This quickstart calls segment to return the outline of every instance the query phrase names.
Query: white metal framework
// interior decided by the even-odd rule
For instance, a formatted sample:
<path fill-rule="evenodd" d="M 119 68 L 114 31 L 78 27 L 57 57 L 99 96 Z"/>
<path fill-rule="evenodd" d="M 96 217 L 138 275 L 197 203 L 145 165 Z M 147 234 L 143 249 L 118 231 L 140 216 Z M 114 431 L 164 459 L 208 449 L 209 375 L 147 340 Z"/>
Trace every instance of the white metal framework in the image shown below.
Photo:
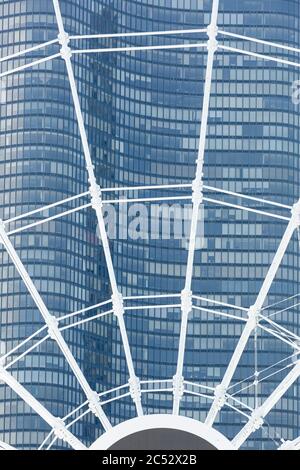
<path fill-rule="evenodd" d="M 24 56 L 29 53 L 56 44 L 60 44 L 60 52 L 25 64 L 0 74 L 0 78 L 61 57 L 65 63 L 78 123 L 89 181 L 89 186 L 85 192 L 0 222 L 0 239 L 44 320 L 45 325 L 1 357 L 0 368 L 0 380 L 5 383 L 44 420 L 49 424 L 52 430 L 40 448 L 51 448 L 57 439 L 62 439 L 75 449 L 86 449 L 85 445 L 72 433 L 72 426 L 88 413 L 94 413 L 99 420 L 105 432 L 110 432 L 112 425 L 103 409 L 104 405 L 125 396 L 131 397 L 135 405 L 137 416 L 143 418 L 142 395 L 151 392 L 164 392 L 173 394 L 173 417 L 179 416 L 181 400 L 185 394 L 211 399 L 211 406 L 205 421 L 206 427 L 212 427 L 220 410 L 226 405 L 247 418 L 247 422 L 231 442 L 232 447 L 238 450 L 253 432 L 263 426 L 265 417 L 300 375 L 300 364 L 298 357 L 300 350 L 300 337 L 265 314 L 264 304 L 283 257 L 293 234 L 300 227 L 300 200 L 291 207 L 287 205 L 209 186 L 203 185 L 203 170 L 213 68 L 215 54 L 220 50 L 243 54 L 296 67 L 299 63 L 273 56 L 230 47 L 220 42 L 223 36 L 272 47 L 279 50 L 300 53 L 300 49 L 218 30 L 218 16 L 219 0 L 212 0 L 211 23 L 205 28 L 184 30 L 71 36 L 65 31 L 59 1 L 53 0 L 58 29 L 58 38 L 1 58 L 0 62 Z M 189 184 L 177 185 L 139 186 L 119 188 L 101 188 L 96 180 L 85 126 L 72 65 L 72 55 L 79 54 L 122 52 L 173 48 L 207 48 L 207 59 L 204 95 L 195 179 Z M 153 201 L 186 199 L 192 202 L 192 215 L 185 283 L 181 292 L 176 294 L 144 295 L 124 298 L 117 283 L 102 211 L 103 205 L 108 203 L 119 204 L 129 201 Z M 87 208 L 92 207 L 96 214 L 113 296 L 105 301 L 58 318 L 51 315 L 10 240 L 9 236 Z M 199 207 L 204 201 L 281 220 L 288 224 L 254 304 L 246 308 L 206 298 L 191 291 Z M 132 310 L 155 309 L 181 307 L 181 325 L 176 372 L 174 376 L 159 380 L 140 381 L 136 374 L 123 316 Z M 68 329 L 113 314 L 117 318 L 128 368 L 128 382 L 119 387 L 106 391 L 92 390 L 61 333 Z M 56 418 L 20 384 L 9 371 L 12 366 L 50 338 L 56 342 L 84 392 L 87 400 L 66 417 Z M 214 388 L 185 380 L 183 373 L 184 357 L 189 313 L 198 311 L 235 320 L 243 325 L 243 330 L 221 382 Z M 284 365 L 280 370 L 290 369 L 285 377 L 263 403 L 253 408 L 231 393 L 233 377 L 251 335 L 260 329 L 291 347 L 292 362 Z M 112 47 L 93 49 L 76 49 L 71 43 L 92 38 L 118 38 L 150 36 L 176 35 L 182 34 L 207 33 L 208 42 L 147 46 Z M 75 207 L 12 229 L 11 225 L 36 214 L 40 216 L 52 209 L 72 201 L 80 203 Z M 184 196 L 148 197 L 139 198 L 139 192 L 145 190 L 170 190 L 183 188 L 190 193 Z M 125 199 L 103 199 L 103 195 L 118 192 L 134 191 L 137 197 Z M 204 191 L 238 198 L 244 201 L 243 205 L 205 196 Z M 300 438 L 293 441 L 283 442 L 279 449 L 300 449 Z M 270 207 L 269 211 L 246 206 L 248 201 L 255 201 Z M 255 371 L 253 384 L 272 375 L 272 365 L 268 376 Z M 17 352 L 42 334 L 42 338 L 22 352 Z M 100 313 L 85 318 L 85 313 L 97 309 Z M 11 449 L 9 443 L 0 442 L 0 449 Z M 213 307 L 198 306 L 199 301 L 204 301 Z M 285 215 L 272 213 L 272 209 L 285 211 Z M 130 300 L 139 301 L 139 305 L 131 307 Z M 153 299 L 160 299 L 161 304 L 150 304 Z"/>

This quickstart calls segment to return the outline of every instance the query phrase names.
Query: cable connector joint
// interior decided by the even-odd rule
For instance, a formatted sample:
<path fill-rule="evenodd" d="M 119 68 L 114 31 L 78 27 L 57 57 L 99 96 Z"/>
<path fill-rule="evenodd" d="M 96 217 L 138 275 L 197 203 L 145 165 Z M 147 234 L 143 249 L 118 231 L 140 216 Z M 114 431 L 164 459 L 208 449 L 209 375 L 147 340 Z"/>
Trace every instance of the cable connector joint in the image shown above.
<path fill-rule="evenodd" d="M 207 32 L 209 39 L 207 43 L 207 47 L 208 51 L 215 53 L 218 47 L 218 42 L 216 38 L 218 33 L 218 27 L 212 24 L 209 24 L 207 28 Z"/>
<path fill-rule="evenodd" d="M 257 326 L 259 322 L 259 317 L 260 309 L 258 309 L 255 305 L 251 305 L 248 311 L 248 320 L 252 330 L 254 330 Z"/>
<path fill-rule="evenodd" d="M 188 316 L 189 314 L 192 310 L 192 291 L 184 289 L 181 292 L 181 308 L 182 314 Z"/>
<path fill-rule="evenodd" d="M 252 433 L 258 430 L 264 424 L 264 420 L 259 409 L 257 409 L 252 413 L 248 423 L 247 425 L 248 429 Z"/>
<path fill-rule="evenodd" d="M 48 322 L 48 334 L 51 339 L 54 340 L 56 339 L 59 322 L 57 318 L 55 316 L 51 316 Z"/>
<path fill-rule="evenodd" d="M 54 434 L 57 438 L 63 440 L 61 441 L 67 442 L 68 438 L 68 434 L 64 421 L 60 418 L 56 418 L 56 421 L 54 427 L 53 425 L 53 430 Z"/>
<path fill-rule="evenodd" d="M 89 192 L 90 190 L 92 208 L 95 210 L 100 209 L 98 210 L 102 210 L 103 204 L 102 198 L 101 189 L 99 185 L 96 184 L 91 186 Z"/>
<path fill-rule="evenodd" d="M 88 403 L 89 408 L 94 415 L 98 416 L 99 414 L 99 409 L 101 409 L 100 404 L 100 400 L 98 395 L 97 392 L 93 391 L 92 394 L 88 396 L 89 405 Z"/>
<path fill-rule="evenodd" d="M 117 318 L 124 315 L 124 304 L 123 295 L 119 292 L 116 294 L 112 295 L 111 299 L 112 299 L 113 312 Z"/>
<path fill-rule="evenodd" d="M 295 227 L 299 227 L 300 225 L 300 200 L 292 206 L 291 212 L 292 216 L 292 220 L 294 221 Z"/>
<path fill-rule="evenodd" d="M 176 374 L 176 375 L 173 376 L 173 394 L 179 401 L 183 397 L 184 391 L 184 377 Z"/>
<path fill-rule="evenodd" d="M 192 184 L 192 203 L 195 205 L 199 206 L 203 201 L 203 180 L 199 181 L 196 179 L 195 179 Z"/>
<path fill-rule="evenodd" d="M 0 220 L 0 243 L 3 243 L 3 238 L 6 234 L 6 231 L 4 222 L 1 218 Z"/>
<path fill-rule="evenodd" d="M 221 384 L 220 384 L 215 387 L 214 395 L 215 397 L 215 404 L 216 408 L 218 411 L 222 409 L 225 404 L 226 400 L 226 395 L 227 389 Z"/>
<path fill-rule="evenodd" d="M 135 377 L 131 377 L 128 382 L 129 384 L 129 388 L 131 397 L 134 403 L 136 403 L 140 402 L 141 396 L 141 391 L 140 380 L 137 378 L 139 377 L 133 376 Z"/>

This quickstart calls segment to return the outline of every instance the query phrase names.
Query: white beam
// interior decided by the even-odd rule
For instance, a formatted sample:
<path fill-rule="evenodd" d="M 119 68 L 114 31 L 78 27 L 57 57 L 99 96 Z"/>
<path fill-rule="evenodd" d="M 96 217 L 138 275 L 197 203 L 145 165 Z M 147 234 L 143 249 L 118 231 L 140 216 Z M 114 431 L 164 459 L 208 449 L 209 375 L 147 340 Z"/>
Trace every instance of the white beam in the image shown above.
<path fill-rule="evenodd" d="M 262 330 L 277 338 L 295 350 L 299 350 L 300 352 L 300 346 L 296 343 L 291 340 L 288 339 L 281 333 L 272 329 L 265 327 L 260 323 L 256 326 Z"/>
<path fill-rule="evenodd" d="M 249 308 L 248 315 L 248 319 L 222 380 L 215 390 L 215 398 L 205 421 L 207 425 L 212 426 L 219 411 L 223 406 L 227 390 L 229 386 L 248 341 L 249 337 L 256 327 L 259 319 L 259 314 L 264 303 L 281 262 L 293 234 L 297 226 L 299 226 L 300 201 L 293 206 L 291 218 L 268 271 L 254 305 Z"/>
<path fill-rule="evenodd" d="M 35 332 L 24 340 L 19 343 L 0 357 L 0 361 L 2 361 L 3 365 L 6 361 L 6 359 L 17 351 L 22 347 L 26 345 L 27 343 L 31 341 L 37 336 L 45 330 L 47 329 L 47 326 L 45 324 L 44 326 L 35 331 Z"/>
<path fill-rule="evenodd" d="M 89 401 L 91 409 L 93 412 L 99 419 L 105 429 L 109 429 L 111 426 L 99 402 L 98 396 L 91 388 L 65 341 L 58 327 L 58 322 L 57 318 L 51 315 L 49 311 L 34 284 L 17 253 L 7 235 L 5 229 L 3 222 L 0 221 L 0 240 L 3 244 L 9 256 L 27 288 L 33 300 L 40 312 L 44 320 L 48 327 L 48 333 L 51 339 L 55 340 L 70 366 Z"/>
<path fill-rule="evenodd" d="M 204 91 L 198 153 L 196 164 L 196 173 L 192 188 L 193 188 L 193 204 L 187 263 L 185 285 L 181 297 L 181 309 L 182 313 L 176 372 L 174 376 L 173 393 L 173 415 L 179 414 L 180 403 L 184 390 L 183 365 L 187 331 L 188 317 L 192 309 L 192 294 L 191 289 L 197 229 L 199 209 L 203 199 L 203 172 L 205 148 L 208 120 L 214 57 L 218 47 L 217 38 L 217 20 L 218 16 L 219 0 L 213 0 L 212 6 L 211 21 L 207 29 L 208 38 L 207 49 L 208 50 L 207 57 L 206 74 L 204 87 Z"/>
<path fill-rule="evenodd" d="M 255 213 L 259 215 L 261 215 L 273 218 L 286 221 L 288 221 L 291 219 L 288 217 L 279 215 L 256 209 L 243 206 L 219 200 L 218 200 L 204 196 L 202 201 L 204 201 L 215 204 L 222 205 L 226 207 L 231 207 L 237 209 L 243 210 L 248 212 Z"/>
<path fill-rule="evenodd" d="M 60 322 L 73 317 L 89 311 L 97 309 L 100 307 L 106 306 L 106 305 L 111 303 L 111 299 L 108 299 L 108 300 L 100 302 L 91 306 L 83 308 L 74 312 L 67 314 L 58 318 L 59 322 Z"/>
<path fill-rule="evenodd" d="M 47 42 L 36 45 L 29 48 L 25 49 L 19 51 L 8 55 L 9 56 L 1 57 L 0 59 L 0 63 L 6 61 L 22 56 L 46 47 L 50 45 L 52 45 L 58 43 L 58 40 L 56 39 L 48 41 Z"/>
<path fill-rule="evenodd" d="M 0 364 L 0 379 L 4 382 L 21 398 L 45 421 L 46 421 L 53 430 L 57 438 L 61 439 L 69 443 L 71 447 L 77 450 L 87 450 L 86 446 L 68 430 L 65 426 L 64 422 L 60 419 L 55 417 L 37 400 L 8 372 Z"/>
<path fill-rule="evenodd" d="M 101 53 L 127 52 L 143 51 L 158 50 L 173 50 L 182 49 L 203 48 L 207 47 L 205 43 L 183 43 L 181 44 L 164 45 L 144 46 L 137 46 L 117 47 L 97 48 L 91 49 L 73 50 L 73 54 L 80 54 Z"/>
<path fill-rule="evenodd" d="M 221 35 L 243 40 L 259 44 L 265 45 L 269 47 L 279 48 L 285 50 L 293 52 L 300 53 L 300 49 L 294 47 L 276 43 L 256 38 L 246 36 L 234 33 L 221 30 L 219 32 L 220 36 Z"/>
<path fill-rule="evenodd" d="M 94 166 L 92 161 L 84 122 L 71 59 L 72 52 L 69 46 L 69 37 L 64 28 L 60 7 L 59 0 L 53 0 L 54 7 L 59 33 L 58 38 L 61 45 L 61 55 L 65 62 L 69 79 L 73 101 L 83 148 L 89 180 L 92 206 L 95 211 L 101 238 L 112 292 L 112 299 L 114 312 L 118 320 L 129 373 L 129 382 L 131 385 L 131 392 L 132 398 L 136 406 L 138 417 L 143 414 L 141 399 L 139 380 L 135 374 L 127 333 L 123 316 L 124 311 L 122 294 L 119 292 L 117 284 L 107 235 L 102 210 L 103 205 L 102 200 L 101 188 L 97 183 L 94 171 Z"/>
<path fill-rule="evenodd" d="M 169 35 L 186 34 L 190 34 L 203 33 L 207 32 L 207 28 L 203 28 L 199 29 L 194 29 L 172 30 L 158 31 L 134 32 L 124 33 L 100 34 L 78 35 L 70 35 L 70 39 L 73 40 L 96 39 L 105 39 L 126 38 L 131 37 L 160 36 Z"/>
<path fill-rule="evenodd" d="M 259 429 L 263 424 L 264 418 L 272 409 L 282 397 L 285 393 L 293 384 L 298 378 L 300 374 L 300 361 L 298 361 L 294 367 L 264 402 L 261 406 L 254 410 L 248 422 L 235 437 L 232 441 L 233 446 L 238 450 L 242 445 L 252 433 Z"/>

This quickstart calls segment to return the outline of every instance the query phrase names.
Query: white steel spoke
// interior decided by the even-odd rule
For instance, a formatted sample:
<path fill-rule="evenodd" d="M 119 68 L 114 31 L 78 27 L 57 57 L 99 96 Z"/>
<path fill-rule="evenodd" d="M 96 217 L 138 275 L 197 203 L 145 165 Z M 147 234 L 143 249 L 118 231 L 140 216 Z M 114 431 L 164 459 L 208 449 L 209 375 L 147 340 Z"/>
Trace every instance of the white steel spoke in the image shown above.
<path fill-rule="evenodd" d="M 105 311 L 88 318 L 77 321 L 69 325 L 64 326 L 60 328 L 60 331 L 64 331 L 68 329 L 74 328 L 76 326 L 82 325 L 84 324 L 100 318 L 102 318 L 114 312 L 113 311 L 111 308 L 111 310 Z"/>
<path fill-rule="evenodd" d="M 124 300 L 132 300 L 149 299 L 166 298 L 170 298 L 180 297 L 181 294 L 179 293 L 174 293 L 170 294 L 166 293 L 167 294 L 153 294 L 137 296 L 126 296 L 125 295 Z"/>
<path fill-rule="evenodd" d="M 112 297 L 113 309 L 118 321 L 125 353 L 129 374 L 129 380 L 131 395 L 136 407 L 139 416 L 143 415 L 139 380 L 135 373 L 133 362 L 129 345 L 127 332 L 124 319 L 124 312 L 123 299 L 122 295 L 119 291 L 116 280 L 111 254 L 102 211 L 102 200 L 101 189 L 96 180 L 87 137 L 84 121 L 79 99 L 71 58 L 72 52 L 69 46 L 70 39 L 64 28 L 59 2 L 59 0 L 53 0 L 54 7 L 59 33 L 58 37 L 61 48 L 61 55 L 65 62 L 69 80 L 77 119 L 89 178 L 91 200 L 93 209 L 95 210 L 102 242 L 112 293 Z"/>
<path fill-rule="evenodd" d="M 248 422 L 235 437 L 232 442 L 235 448 L 238 449 L 246 440 L 251 434 L 260 428 L 263 424 L 265 416 L 269 413 L 272 409 L 285 393 L 293 384 L 298 378 L 300 374 L 300 361 L 298 361 L 294 367 L 264 402 L 261 406 L 254 410 Z"/>
<path fill-rule="evenodd" d="M 227 190 L 220 188 L 215 187 L 206 185 L 203 185 L 203 188 L 208 190 L 222 193 L 240 198 L 249 200 L 262 203 L 263 204 L 271 205 L 290 210 L 292 209 L 292 206 L 287 205 L 273 201 L 268 200 L 248 195 Z"/>
<path fill-rule="evenodd" d="M 59 322 L 82 314 L 106 305 L 110 303 L 111 303 L 111 299 L 108 299 L 108 300 L 95 304 L 91 306 L 87 307 L 84 308 L 71 313 L 60 317 L 58 318 Z"/>
<path fill-rule="evenodd" d="M 45 218 L 16 228 L 7 232 L 9 236 L 17 234 L 35 227 L 72 214 L 94 206 L 93 203 L 90 202 Z M 193 199 L 193 195 L 184 195 L 180 196 L 166 196 L 154 197 L 132 198 L 126 198 L 106 200 L 102 200 L 102 205 L 115 204 L 122 204 L 144 202 L 159 202 L 166 201 L 189 200 Z M 281 220 L 285 221 L 289 221 L 289 217 L 279 215 L 244 206 L 242 206 L 220 200 L 211 199 L 203 196 L 202 200 L 207 202 L 234 208 Z M 36 212 L 40 212 L 46 209 L 46 205 L 45 208 L 38 209 Z M 18 220 L 28 215 L 28 213 L 23 216 L 18 216 Z M 11 220 L 2 222 L 6 224 L 12 222 L 12 218 Z"/>
<path fill-rule="evenodd" d="M 207 425 L 212 426 L 219 411 L 223 406 L 226 393 L 248 341 L 250 336 L 257 326 L 259 315 L 282 260 L 292 236 L 299 223 L 300 200 L 293 206 L 291 218 L 271 264 L 256 300 L 255 304 L 250 307 L 248 311 L 248 319 L 225 373 L 221 383 L 216 387 L 215 394 L 215 398 L 205 421 Z"/>
<path fill-rule="evenodd" d="M 207 298 L 197 295 L 192 295 L 193 299 L 200 300 L 208 303 L 212 303 L 233 309 L 240 310 L 246 312 L 248 311 L 248 309 L 243 307 L 216 300 Z"/>
<path fill-rule="evenodd" d="M 214 57 L 218 46 L 217 39 L 217 20 L 218 16 L 219 0 L 213 0 L 211 18 L 211 22 L 207 29 L 208 39 L 207 50 L 208 48 L 207 59 L 206 74 L 204 88 L 204 92 L 201 123 L 200 132 L 198 153 L 196 165 L 196 175 L 192 185 L 193 193 L 193 205 L 189 244 L 188 257 L 186 271 L 185 285 L 181 295 L 181 324 L 178 353 L 176 372 L 174 376 L 173 393 L 173 415 L 179 414 L 180 403 L 184 388 L 183 367 L 185 347 L 187 331 L 188 317 L 192 310 L 192 293 L 191 288 L 195 249 L 199 210 L 203 200 L 203 173 L 204 159 L 210 100 Z"/>
<path fill-rule="evenodd" d="M 0 450 L 17 450 L 17 449 L 10 445 L 0 440 Z"/>
<path fill-rule="evenodd" d="M 47 211 L 58 206 L 68 203 L 88 195 L 91 194 L 87 191 L 74 196 L 72 196 L 67 198 L 41 207 L 42 208 L 35 209 L 26 213 L 22 214 L 19 215 L 3 221 L 4 224 L 6 225 L 24 218 L 26 218 L 41 212 Z"/>
<path fill-rule="evenodd" d="M 124 199 L 126 198 L 119 199 L 115 199 L 103 201 L 103 204 L 121 204 L 131 202 L 131 203 L 142 202 L 154 202 L 165 201 L 186 200 L 191 200 L 193 196 L 189 195 L 184 195 L 186 196 L 176 196 L 156 197 L 150 198 L 152 197 L 142 198 L 136 198 Z"/>
<path fill-rule="evenodd" d="M 277 58 L 272 56 L 253 52 L 232 47 L 221 44 L 219 46 L 220 49 L 230 52 L 237 53 L 264 60 L 271 61 L 282 64 L 287 65 L 293 66 L 298 68 L 300 67 L 300 63 L 284 59 Z"/>
<path fill-rule="evenodd" d="M 296 341 L 300 343 L 300 337 L 291 331 L 280 325 L 272 320 L 268 318 L 263 316 L 264 315 L 259 315 L 261 319 L 265 321 L 269 324 L 274 327 L 278 330 L 283 334 L 294 339 Z"/>
<path fill-rule="evenodd" d="M 47 218 L 39 220 L 30 224 L 25 225 L 13 230 L 12 230 L 6 233 L 10 236 L 21 232 L 25 230 L 28 230 L 32 228 L 60 218 L 63 217 L 70 215 L 74 213 L 85 209 L 91 207 L 92 203 L 88 203 L 63 212 Z"/>
<path fill-rule="evenodd" d="M 57 317 L 51 315 L 24 266 L 7 235 L 5 231 L 4 223 L 0 223 L 0 239 L 4 246 L 15 267 L 20 275 L 39 311 L 48 327 L 48 334 L 51 339 L 55 340 L 75 375 L 86 396 L 89 401 L 92 410 L 101 422 L 105 429 L 109 429 L 111 426 L 100 404 L 96 393 L 91 389 L 78 364 L 71 352 L 59 330 Z"/>
<path fill-rule="evenodd" d="M 14 347 L 6 353 L 1 356 L 1 360 L 3 364 L 4 363 L 6 359 L 17 351 L 24 346 L 29 342 L 33 340 L 34 338 L 47 329 L 47 326 L 45 325 L 21 342 L 19 343 Z"/>
<path fill-rule="evenodd" d="M 197 310 L 213 314 L 214 315 L 221 316 L 226 318 L 230 318 L 236 320 L 243 321 L 241 322 L 246 322 L 248 318 L 244 317 L 240 317 L 236 315 L 231 314 L 210 309 L 203 307 L 192 305 L 193 310 Z"/>
<path fill-rule="evenodd" d="M 71 447 L 77 450 L 86 450 L 86 446 L 69 431 L 67 430 L 63 421 L 59 418 L 54 417 L 48 410 L 25 389 L 12 375 L 1 366 L 0 367 L 0 379 L 4 382 L 21 398 L 45 421 L 49 424 L 58 438 L 69 443 Z"/>
<path fill-rule="evenodd" d="M 288 221 L 290 220 L 289 217 L 283 216 L 252 208 L 239 205 L 223 201 L 210 198 L 209 198 L 205 196 L 204 195 L 203 200 L 204 201 L 215 204 L 222 205 L 226 207 L 231 207 L 237 209 L 243 210 L 249 212 L 256 213 L 256 214 L 265 216 L 270 217 L 281 220 Z"/>

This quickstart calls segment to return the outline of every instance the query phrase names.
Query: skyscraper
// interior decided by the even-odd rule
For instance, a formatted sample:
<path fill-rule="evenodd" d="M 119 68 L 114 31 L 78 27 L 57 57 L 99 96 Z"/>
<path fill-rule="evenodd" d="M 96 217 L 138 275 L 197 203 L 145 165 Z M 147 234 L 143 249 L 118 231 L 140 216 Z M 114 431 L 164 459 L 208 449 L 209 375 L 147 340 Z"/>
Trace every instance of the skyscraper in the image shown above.
<path fill-rule="evenodd" d="M 78 55 L 72 58 L 97 178 L 103 187 L 125 187 L 130 186 L 193 183 L 198 146 L 207 50 L 193 48 L 122 53 Z M 298 75 L 291 67 L 218 50 L 215 61 L 204 171 L 205 185 L 293 205 L 299 196 L 298 132 L 299 114 L 290 97 L 291 85 Z M 2 79 L 1 132 L 1 210 L 3 219 L 8 219 L 41 206 L 86 191 L 87 177 L 64 63 L 59 58 Z M 171 378 L 175 375 L 180 325 L 180 307 L 166 306 L 179 303 L 175 296 L 183 289 L 188 249 L 183 240 L 153 238 L 153 233 L 142 231 L 137 239 L 128 235 L 112 240 L 111 245 L 118 283 L 124 296 L 174 294 L 174 298 L 164 298 L 159 309 L 150 308 L 155 301 L 149 298 L 149 308 L 132 310 L 126 320 L 136 373 L 141 380 Z M 14 244 L 51 312 L 60 316 L 97 303 L 110 295 L 104 259 L 98 241 L 96 223 L 92 211 L 84 211 L 13 236 Z M 196 251 L 192 291 L 199 296 L 247 308 L 253 303 L 284 230 L 284 224 L 278 220 L 208 203 L 205 207 L 204 245 Z M 90 0 L 85 2 L 61 0 L 65 29 L 71 34 L 78 34 L 173 30 L 202 28 L 210 22 L 211 0 L 178 0 L 126 1 Z M 218 319 L 195 309 L 189 320 L 184 370 L 185 379 L 214 387 L 220 382 L 243 327 L 228 319 Z M 68 330 L 66 339 L 93 389 L 99 390 L 124 384 L 128 377 L 119 331 L 111 318 Z M 299 3 L 291 0 L 259 1 L 220 1 L 219 28 L 279 43 L 299 44 Z M 55 415 L 63 416 L 84 401 L 83 395 L 53 342 L 44 342 L 40 349 L 18 362 L 18 377 Z M 0 6 L 2 56 L 19 49 L 56 38 L 57 30 L 51 1 L 3 1 Z M 8 351 L 44 324 L 6 254 L 2 252 L 1 267 L 1 353 Z M 5 386 L 0 386 L 2 439 L 30 447 L 41 444 L 47 429 Z M 265 425 L 247 445 L 256 447 L 271 446 L 279 437 L 296 438 L 299 423 L 298 386 L 293 386 L 279 407 L 270 414 Z M 277 340 L 260 331 L 252 337 L 242 363 L 237 370 L 235 381 L 241 381 L 287 356 L 287 348 Z M 268 298 L 270 305 L 298 292 L 298 242 L 294 238 Z M 202 42 L 208 40 L 204 33 L 139 39 L 87 40 L 86 46 L 133 44 L 178 44 L 182 41 Z M 234 388 L 238 398 L 257 404 L 279 381 L 282 376 L 278 373 L 259 385 L 252 380 L 246 381 L 247 393 Z M 205 421 L 210 401 L 191 395 L 182 399 L 181 410 L 185 414 Z M 142 398 L 148 412 L 167 411 L 172 407 L 172 394 L 154 392 Z M 216 426 L 233 438 L 244 419 L 227 408 L 220 413 Z M 126 397 L 106 407 L 114 422 L 132 417 L 136 411 L 130 399 Z M 91 443 L 99 431 L 92 416 L 77 423 L 76 434 Z M 281 324 L 297 329 L 297 308 L 281 313 Z M 240 200 L 206 188 L 207 195 L 239 204 Z M 138 215 L 153 204 L 146 203 L 132 210 L 131 216 Z M 227 45 L 239 47 L 242 40 L 224 37 Z M 269 52 L 265 46 L 249 45 L 252 51 Z M 17 67 L 24 59 L 18 58 L 2 67 Z M 57 43 L 47 47 L 47 54 L 58 52 Z M 198 300 L 199 307 L 211 307 L 209 303 Z M 283 57 L 294 58 L 294 52 L 285 52 Z M 42 56 L 40 51 L 30 57 L 34 59 Z M 151 195 L 160 197 L 162 193 L 153 191 Z M 178 195 L 186 194 L 178 187 Z M 253 207 L 265 209 L 254 202 Z"/>
<path fill-rule="evenodd" d="M 83 192 L 86 188 L 87 178 L 77 124 L 64 62 L 59 59 L 2 78 L 1 129 L 1 216 L 5 220 Z M 96 224 L 91 212 L 85 211 L 35 227 L 11 237 L 23 262 L 51 313 L 60 316 L 97 303 L 106 290 L 104 266 L 99 264 L 99 246 L 96 234 Z M 63 416 L 85 399 L 73 374 L 54 342 L 47 341 L 11 368 L 18 371 L 16 377 L 56 416 Z M 2 1 L 0 6 L 1 30 L 1 57 L 56 38 L 58 33 L 52 1 Z M 6 253 L 1 251 L 1 354 L 7 352 L 44 325 L 44 321 Z M 93 388 L 101 389 L 106 377 L 111 346 L 110 333 L 105 325 L 97 323 L 93 327 L 73 329 L 66 332 L 66 340 Z M 9 388 L 1 385 L 0 436 L 14 444 L 22 442 L 25 447 L 36 447 L 42 442 L 49 429 Z M 100 14 L 95 19 L 90 5 L 87 9 L 81 2 L 62 2 L 66 27 L 70 32 L 77 33 L 84 30 L 93 31 L 103 28 L 104 21 Z M 83 57 L 75 62 L 75 74 L 80 76 L 80 85 L 83 107 L 90 120 L 93 116 L 92 101 L 92 68 Z M 48 47 L 2 64 L 2 71 L 8 70 L 24 63 L 37 60 L 44 55 L 58 52 L 58 44 L 50 45 Z M 94 417 L 90 417 L 87 421 L 80 424 L 76 432 L 89 442 L 95 438 Z M 25 218 L 24 223 L 36 222 L 36 214 Z M 65 205 L 64 210 L 73 207 L 71 202 Z M 98 122 L 99 131 L 102 124 Z"/>
<path fill-rule="evenodd" d="M 220 51 L 216 53 L 204 169 L 204 181 L 206 185 L 290 204 L 298 200 L 298 112 L 291 100 L 291 87 L 298 73 L 290 67 L 237 54 Z M 174 184 L 188 183 L 194 179 L 200 125 L 207 52 L 202 49 L 175 49 L 119 54 L 116 59 L 117 67 L 113 90 L 116 114 L 115 160 L 116 182 L 119 186 Z M 205 224 L 204 247 L 196 252 L 192 291 L 201 296 L 248 308 L 254 301 L 286 226 L 281 221 L 207 203 L 204 216 Z M 141 234 L 141 240 L 118 240 L 113 244 L 119 281 L 125 295 L 177 293 L 184 287 L 187 253 L 180 240 L 149 240 Z M 131 312 L 128 321 L 138 374 L 142 379 L 171 377 L 175 374 L 180 323 L 180 308 L 162 308 Z M 185 378 L 214 386 L 221 380 L 242 328 L 229 320 L 219 319 L 195 310 L 189 322 L 184 372 Z M 219 29 L 279 43 L 286 43 L 286 37 L 296 47 L 299 36 L 299 3 L 291 1 L 254 2 L 246 1 L 220 1 Z M 200 28 L 210 22 L 211 1 L 158 1 L 147 2 L 128 1 L 126 9 L 120 1 L 113 2 L 117 31 L 153 31 Z M 295 386 L 287 396 L 285 417 L 278 411 L 271 413 L 263 430 L 247 446 L 272 446 L 282 433 L 292 437 L 299 427 Z M 234 377 L 238 382 L 254 374 L 257 350 L 261 353 L 259 371 L 287 356 L 285 346 L 259 332 L 257 338 L 251 337 L 244 361 Z M 297 239 L 291 243 L 268 299 L 270 304 L 296 294 L 298 281 Z M 276 374 L 265 383 L 252 387 L 253 378 L 242 385 L 251 396 L 248 405 L 260 402 L 280 380 L 280 374 Z M 205 399 L 191 396 L 184 399 L 181 406 L 186 414 L 204 421 L 209 404 Z M 242 418 L 229 409 L 221 412 L 219 426 L 227 435 L 235 436 Z M 157 393 L 144 398 L 152 412 L 172 408 L 172 395 Z M 227 40 L 228 45 L 263 53 L 275 51 L 263 46 L 246 46 L 242 40 Z M 188 35 L 175 36 L 148 39 L 147 44 L 176 44 Z M 290 310 L 280 318 L 284 325 L 297 328 L 297 313 Z M 130 416 L 131 407 L 116 402 L 116 415 Z M 192 43 L 206 39 L 202 33 L 188 36 Z M 207 197 L 223 198 L 217 192 L 207 191 Z M 240 199 L 227 197 L 227 202 L 240 203 Z M 165 300 L 161 303 L 176 303 L 176 299 Z M 285 52 L 284 57 L 293 58 L 293 53 Z M 118 376 L 120 368 L 118 364 L 113 372 Z M 256 208 L 267 208 L 253 203 Z M 204 307 L 213 305 L 199 302 Z"/>

